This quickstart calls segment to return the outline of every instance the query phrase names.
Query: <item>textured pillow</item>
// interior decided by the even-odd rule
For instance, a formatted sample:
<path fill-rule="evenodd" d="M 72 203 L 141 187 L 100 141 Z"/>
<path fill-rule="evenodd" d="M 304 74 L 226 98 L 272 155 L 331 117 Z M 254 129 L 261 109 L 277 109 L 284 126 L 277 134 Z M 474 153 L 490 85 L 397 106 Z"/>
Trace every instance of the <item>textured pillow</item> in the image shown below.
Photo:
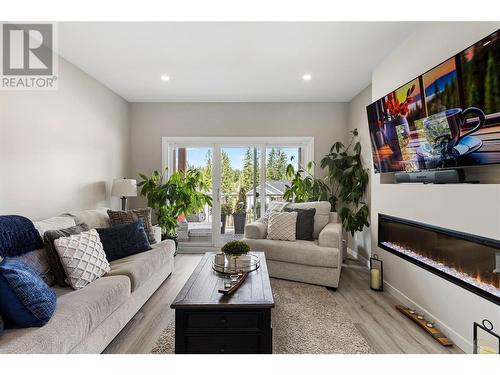
<path fill-rule="evenodd" d="M 269 216 L 268 223 L 268 230 L 267 239 L 276 240 L 295 241 L 296 237 L 296 232 L 297 212 L 271 212 Z"/>
<path fill-rule="evenodd" d="M 57 298 L 53 290 L 32 270 L 20 261 L 8 259 L 4 259 L 0 264 L 0 313 L 5 321 L 6 328 L 15 327 L 23 328 L 32 327 L 39 327 L 47 323 L 55 311 Z"/>
<path fill-rule="evenodd" d="M 286 207 L 284 209 L 285 212 L 297 212 L 296 231 L 296 239 L 301 240 L 306 240 L 311 241 L 313 240 L 314 224 L 314 219 L 316 211 L 316 208 L 304 209 L 294 209 Z"/>
<path fill-rule="evenodd" d="M 95 228 L 82 233 L 56 239 L 54 242 L 55 247 L 67 276 L 67 281 L 73 289 L 81 289 L 93 281 L 110 271 L 110 267 L 105 254 L 99 235 Z"/>
<path fill-rule="evenodd" d="M 118 259 L 131 255 L 146 251 L 151 249 L 142 221 L 126 224 L 116 225 L 109 228 L 105 228 L 97 229 L 108 261 L 112 261 Z"/>
<path fill-rule="evenodd" d="M 150 244 L 156 243 L 153 229 L 152 220 L 152 210 L 149 206 L 148 208 L 134 209 L 126 211 L 118 211 L 108 210 L 107 212 L 110 219 L 110 224 L 111 226 L 123 224 L 129 224 L 140 220 L 143 222 L 144 228 L 148 238 Z"/>
<path fill-rule="evenodd" d="M 78 234 L 89 230 L 87 224 L 82 223 L 75 226 L 68 228 L 56 230 L 49 230 L 44 233 L 44 240 L 45 246 L 47 253 L 47 258 L 51 269 L 55 279 L 56 284 L 63 287 L 67 287 L 68 283 L 66 282 L 67 276 L 56 249 L 54 243 L 55 240 L 62 237 L 67 237 L 71 235 Z"/>
<path fill-rule="evenodd" d="M 271 201 L 268 206 L 268 208 L 264 215 L 263 214 L 263 219 L 267 221 L 267 220 L 272 212 L 282 212 L 285 207 L 289 204 L 289 202 L 281 201 Z"/>
<path fill-rule="evenodd" d="M 0 217 L 0 257 L 17 256 L 37 249 L 43 247 L 43 242 L 32 221 L 25 217 L 14 215 L 4 215 Z"/>

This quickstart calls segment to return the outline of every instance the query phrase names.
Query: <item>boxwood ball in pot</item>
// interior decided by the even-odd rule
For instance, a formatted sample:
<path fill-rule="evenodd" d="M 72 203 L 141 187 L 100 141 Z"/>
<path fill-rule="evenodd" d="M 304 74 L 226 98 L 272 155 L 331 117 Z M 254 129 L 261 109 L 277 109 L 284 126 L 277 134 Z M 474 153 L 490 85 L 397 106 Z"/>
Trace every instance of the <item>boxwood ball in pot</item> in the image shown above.
<path fill-rule="evenodd" d="M 249 245 L 242 241 L 238 241 L 234 240 L 236 241 L 231 241 L 225 244 L 221 249 L 225 254 L 233 256 L 238 256 L 246 254 L 250 251 L 250 249 Z"/>

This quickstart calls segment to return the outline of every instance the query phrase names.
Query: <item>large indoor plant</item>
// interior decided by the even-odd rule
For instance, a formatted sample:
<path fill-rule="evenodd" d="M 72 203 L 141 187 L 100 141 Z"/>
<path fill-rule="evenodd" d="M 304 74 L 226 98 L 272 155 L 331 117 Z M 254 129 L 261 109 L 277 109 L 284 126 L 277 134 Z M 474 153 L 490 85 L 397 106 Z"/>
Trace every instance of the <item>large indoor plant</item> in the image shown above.
<path fill-rule="evenodd" d="M 136 185 L 141 188 L 140 194 L 148 199 L 148 204 L 155 212 L 158 224 L 162 230 L 162 238 L 173 238 L 175 241 L 179 215 L 186 215 L 201 211 L 207 205 L 212 206 L 212 198 L 202 192 L 207 190 L 200 171 L 196 169 L 189 169 L 185 171 L 177 171 L 173 173 L 167 178 L 167 169 L 162 173 L 155 170 L 149 178 L 143 174 L 139 175 L 142 180 Z"/>
<path fill-rule="evenodd" d="M 246 221 L 247 199 L 246 195 L 246 191 L 244 187 L 240 187 L 236 204 L 233 215 L 234 221 L 234 234 L 243 234 L 245 226 Z"/>
<path fill-rule="evenodd" d="M 362 200 L 369 182 L 369 178 L 368 169 L 364 168 L 361 158 L 361 145 L 358 139 L 358 131 L 355 129 L 350 132 L 352 136 L 347 146 L 340 142 L 336 142 L 330 149 L 330 153 L 321 160 L 321 167 L 326 170 L 325 182 L 329 185 L 331 193 L 330 200 L 332 204 L 332 210 L 338 211 L 344 228 L 347 231 L 353 236 L 355 232 L 362 231 L 365 226 L 369 227 L 369 210 L 367 204 Z"/>
<path fill-rule="evenodd" d="M 331 195 L 329 186 L 325 182 L 320 179 L 314 178 L 311 171 L 314 166 L 314 162 L 309 162 L 306 168 L 299 166 L 296 171 L 292 164 L 287 165 L 286 174 L 291 183 L 285 185 L 285 191 L 283 195 L 283 200 L 298 203 L 316 201 L 322 201 L 329 200 Z"/>

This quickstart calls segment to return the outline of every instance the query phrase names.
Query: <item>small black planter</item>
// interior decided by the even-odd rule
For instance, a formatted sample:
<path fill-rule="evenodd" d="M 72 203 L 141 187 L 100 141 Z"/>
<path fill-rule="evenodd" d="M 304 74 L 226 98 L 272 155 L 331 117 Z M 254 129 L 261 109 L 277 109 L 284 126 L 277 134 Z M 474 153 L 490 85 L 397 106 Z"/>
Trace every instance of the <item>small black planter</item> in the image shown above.
<path fill-rule="evenodd" d="M 226 224 L 227 215 L 225 214 L 221 214 L 221 224 L 222 222 L 221 229 L 221 234 L 225 234 L 225 230 Z"/>
<path fill-rule="evenodd" d="M 235 213 L 234 215 L 233 213 L 234 221 L 234 233 L 237 234 L 243 234 L 244 232 L 246 220 L 246 213 Z"/>

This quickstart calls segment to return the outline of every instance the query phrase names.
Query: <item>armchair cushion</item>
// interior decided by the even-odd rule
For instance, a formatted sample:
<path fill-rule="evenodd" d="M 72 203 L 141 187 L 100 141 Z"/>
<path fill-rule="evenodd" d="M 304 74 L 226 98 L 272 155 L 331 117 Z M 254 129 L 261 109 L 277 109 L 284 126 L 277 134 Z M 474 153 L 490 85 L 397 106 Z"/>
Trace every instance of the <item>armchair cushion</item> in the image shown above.
<path fill-rule="evenodd" d="M 289 203 L 286 207 L 289 209 L 304 209 L 315 208 L 316 210 L 314 218 L 314 225 L 313 238 L 318 240 L 319 233 L 325 226 L 329 222 L 331 206 L 330 202 L 326 201 L 318 201 L 316 202 L 293 203 Z"/>
<path fill-rule="evenodd" d="M 245 238 L 254 239 L 265 239 L 267 236 L 267 223 L 264 221 L 258 220 L 245 226 Z"/>
<path fill-rule="evenodd" d="M 250 247 L 252 251 L 263 251 L 266 256 L 266 260 L 286 262 L 317 267 L 322 267 L 335 268 L 339 267 L 339 249 L 327 247 L 319 247 L 317 241 L 308 241 L 302 240 L 290 241 L 286 241 L 259 239 L 246 239 L 245 241 Z"/>
<path fill-rule="evenodd" d="M 319 246 L 324 247 L 330 247 L 340 249 L 342 242 L 342 228 L 341 224 L 337 223 L 328 223 L 323 229 L 320 233 L 318 241 Z"/>

